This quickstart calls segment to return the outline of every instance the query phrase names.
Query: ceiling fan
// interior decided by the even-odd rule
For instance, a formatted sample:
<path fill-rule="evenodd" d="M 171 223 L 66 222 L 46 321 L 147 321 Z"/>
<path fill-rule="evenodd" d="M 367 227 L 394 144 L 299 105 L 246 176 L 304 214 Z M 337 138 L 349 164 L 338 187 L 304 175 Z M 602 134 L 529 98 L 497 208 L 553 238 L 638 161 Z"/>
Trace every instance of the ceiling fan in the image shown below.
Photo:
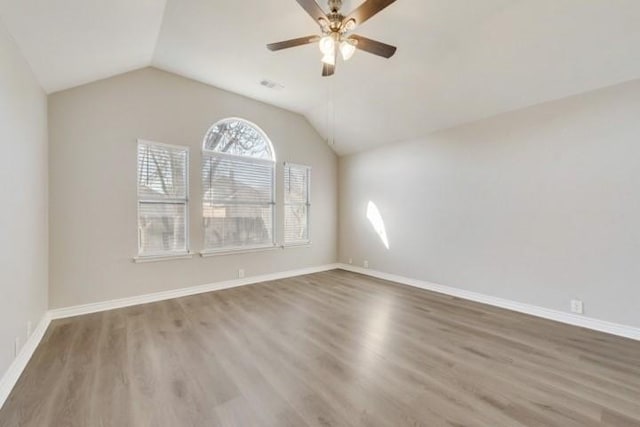
<path fill-rule="evenodd" d="M 334 74 L 338 50 L 345 61 L 350 59 L 358 49 L 386 58 L 393 56 L 397 49 L 396 47 L 351 33 L 357 27 L 397 0 L 367 0 L 346 17 L 339 12 L 342 5 L 342 0 L 328 0 L 330 13 L 325 14 L 315 0 L 296 0 L 300 5 L 319 25 L 322 32 L 321 36 L 314 35 L 268 44 L 267 47 L 271 52 L 318 42 L 320 50 L 323 54 L 322 61 L 323 65 L 322 76 L 330 76 Z"/>

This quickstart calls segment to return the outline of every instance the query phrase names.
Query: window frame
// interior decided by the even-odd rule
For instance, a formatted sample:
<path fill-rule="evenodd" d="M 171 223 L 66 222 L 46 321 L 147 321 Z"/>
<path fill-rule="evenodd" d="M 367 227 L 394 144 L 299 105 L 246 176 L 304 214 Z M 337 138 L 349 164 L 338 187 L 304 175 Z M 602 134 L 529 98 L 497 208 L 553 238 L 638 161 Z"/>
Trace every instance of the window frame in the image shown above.
<path fill-rule="evenodd" d="M 217 121 L 207 129 L 201 147 L 202 162 L 200 174 L 201 180 L 205 162 L 207 158 L 225 158 L 234 160 L 238 160 L 249 163 L 267 165 L 271 165 L 271 200 L 268 205 L 271 206 L 271 238 L 270 243 L 261 245 L 241 246 L 229 246 L 217 248 L 209 248 L 205 247 L 206 238 L 204 238 L 205 229 L 204 225 L 205 217 L 202 213 L 203 239 L 203 248 L 199 254 L 203 257 L 265 251 L 279 248 L 277 240 L 277 219 L 278 209 L 276 188 L 277 186 L 277 165 L 275 149 L 270 139 L 264 131 L 256 124 L 248 120 L 236 117 L 229 117 Z M 270 152 L 272 159 L 266 159 L 250 156 L 226 153 L 209 149 L 206 148 L 207 137 L 212 128 L 225 121 L 238 121 L 256 130 L 265 141 Z M 206 190 L 203 186 L 201 201 L 202 207 L 204 208 Z M 228 204 L 227 206 L 237 206 L 243 204 Z"/>
<path fill-rule="evenodd" d="M 137 235 L 137 243 L 138 247 L 137 254 L 134 258 L 134 262 L 138 263 L 177 259 L 182 259 L 191 258 L 193 254 L 190 250 L 190 211 L 189 207 L 190 197 L 190 147 L 182 145 L 170 144 L 138 138 L 136 141 L 136 177 L 137 219 L 136 223 Z M 185 168 L 184 173 L 185 197 L 168 199 L 165 203 L 160 199 L 146 199 L 141 197 L 139 185 L 140 181 L 140 171 L 138 167 L 138 160 L 139 147 L 141 144 L 168 148 L 166 149 L 181 150 L 185 152 Z M 141 207 L 143 203 L 152 204 L 150 203 L 184 205 L 184 211 L 185 250 L 177 252 L 162 252 L 146 253 L 142 252 L 141 239 L 140 219 Z"/>
<path fill-rule="evenodd" d="M 312 166 L 290 162 L 283 162 L 283 191 L 284 195 L 283 204 L 283 209 L 284 213 L 283 218 L 283 233 L 282 248 L 288 248 L 304 246 L 309 246 L 312 244 L 311 233 L 311 178 Z M 286 242 L 286 224 L 287 206 L 298 206 L 300 205 L 305 205 L 307 209 L 306 211 L 307 239 L 290 242 Z M 307 177 L 306 184 L 306 203 L 287 203 L 286 198 L 287 200 L 286 191 L 287 169 L 292 167 L 295 168 L 305 169 Z"/>

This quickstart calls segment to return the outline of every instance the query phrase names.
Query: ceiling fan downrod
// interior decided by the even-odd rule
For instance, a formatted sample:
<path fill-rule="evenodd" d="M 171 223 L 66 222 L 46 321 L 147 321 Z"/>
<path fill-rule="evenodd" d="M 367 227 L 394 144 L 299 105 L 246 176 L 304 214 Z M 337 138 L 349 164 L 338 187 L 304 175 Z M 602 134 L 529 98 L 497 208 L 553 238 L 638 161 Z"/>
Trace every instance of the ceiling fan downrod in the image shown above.
<path fill-rule="evenodd" d="M 341 0 L 328 0 L 329 9 L 331 12 L 332 13 L 338 13 L 342 6 L 343 1 Z"/>

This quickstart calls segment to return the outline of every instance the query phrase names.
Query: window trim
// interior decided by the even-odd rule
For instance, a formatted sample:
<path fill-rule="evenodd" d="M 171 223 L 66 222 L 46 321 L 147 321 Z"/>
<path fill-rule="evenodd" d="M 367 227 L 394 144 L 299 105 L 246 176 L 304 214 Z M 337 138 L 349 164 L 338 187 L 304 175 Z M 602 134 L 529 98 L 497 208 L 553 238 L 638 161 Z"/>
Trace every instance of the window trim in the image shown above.
<path fill-rule="evenodd" d="M 203 258 L 219 256 L 240 254 L 247 253 L 265 252 L 268 251 L 282 249 L 282 247 L 276 244 L 268 246 L 250 246 L 244 247 L 228 248 L 217 250 L 203 250 L 198 254 Z"/>
<path fill-rule="evenodd" d="M 138 148 L 140 144 L 154 145 L 171 149 L 178 149 L 186 151 L 185 168 L 185 199 L 167 199 L 163 203 L 162 199 L 141 199 L 139 192 L 139 171 L 136 171 L 136 187 L 137 219 L 136 223 L 137 237 L 137 255 L 133 257 L 133 262 L 138 263 L 153 262 L 166 260 L 185 259 L 191 258 L 193 254 L 190 249 L 190 212 L 189 205 L 190 199 L 189 195 L 190 191 L 190 147 L 182 145 L 170 144 L 139 138 L 136 141 L 136 168 L 138 167 L 137 158 Z M 140 236 L 140 207 L 141 203 L 151 203 L 184 205 L 185 215 L 185 251 L 157 253 L 141 253 Z"/>
<path fill-rule="evenodd" d="M 307 247 L 312 245 L 311 232 L 311 178 L 312 166 L 303 164 L 285 161 L 283 164 L 283 194 L 286 190 L 285 186 L 286 176 L 286 167 L 303 168 L 307 170 L 307 180 L 306 184 L 307 188 L 307 198 L 306 202 L 307 210 L 307 239 L 287 243 L 285 234 L 286 220 L 286 207 L 289 205 L 300 205 L 299 203 L 293 204 L 286 204 L 286 194 L 283 200 L 283 226 L 282 247 L 284 248 Z"/>
<path fill-rule="evenodd" d="M 271 242 L 267 244 L 261 245 L 212 248 L 204 248 L 204 233 L 203 235 L 203 248 L 199 253 L 201 257 L 207 257 L 246 253 L 266 251 L 282 247 L 278 244 L 277 233 L 277 220 L 278 214 L 277 191 L 277 158 L 274 146 L 271 140 L 261 127 L 251 121 L 237 117 L 227 117 L 217 121 L 206 130 L 201 147 L 201 161 L 203 166 L 206 158 L 217 157 L 239 160 L 249 163 L 268 165 L 272 166 L 272 191 L 270 204 L 272 208 L 271 235 Z M 212 129 L 222 122 L 236 120 L 256 130 L 266 142 L 272 159 L 266 159 L 255 157 L 221 152 L 206 148 L 207 137 Z M 204 203 L 205 188 L 202 188 L 201 204 Z M 203 231 L 204 232 L 204 214 L 202 217 Z"/>
<path fill-rule="evenodd" d="M 187 259 L 191 259 L 195 254 L 192 252 L 188 252 L 183 254 L 169 255 L 159 255 L 155 256 L 151 255 L 147 255 L 137 256 L 133 257 L 133 262 L 138 264 L 143 263 L 150 263 L 154 262 L 174 260 Z"/>

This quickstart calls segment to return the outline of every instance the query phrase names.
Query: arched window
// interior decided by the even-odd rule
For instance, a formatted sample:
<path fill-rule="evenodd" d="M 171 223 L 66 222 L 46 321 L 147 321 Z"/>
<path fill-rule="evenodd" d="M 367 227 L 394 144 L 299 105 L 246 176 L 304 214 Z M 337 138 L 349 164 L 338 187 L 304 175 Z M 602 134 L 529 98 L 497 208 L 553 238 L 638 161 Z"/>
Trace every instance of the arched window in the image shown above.
<path fill-rule="evenodd" d="M 274 231 L 275 198 L 274 192 L 275 170 L 275 155 L 272 144 L 264 132 L 254 124 L 242 119 L 230 118 L 219 121 L 208 130 L 203 141 L 203 160 L 202 164 L 204 243 L 205 252 L 214 252 L 270 247 L 275 245 Z"/>

